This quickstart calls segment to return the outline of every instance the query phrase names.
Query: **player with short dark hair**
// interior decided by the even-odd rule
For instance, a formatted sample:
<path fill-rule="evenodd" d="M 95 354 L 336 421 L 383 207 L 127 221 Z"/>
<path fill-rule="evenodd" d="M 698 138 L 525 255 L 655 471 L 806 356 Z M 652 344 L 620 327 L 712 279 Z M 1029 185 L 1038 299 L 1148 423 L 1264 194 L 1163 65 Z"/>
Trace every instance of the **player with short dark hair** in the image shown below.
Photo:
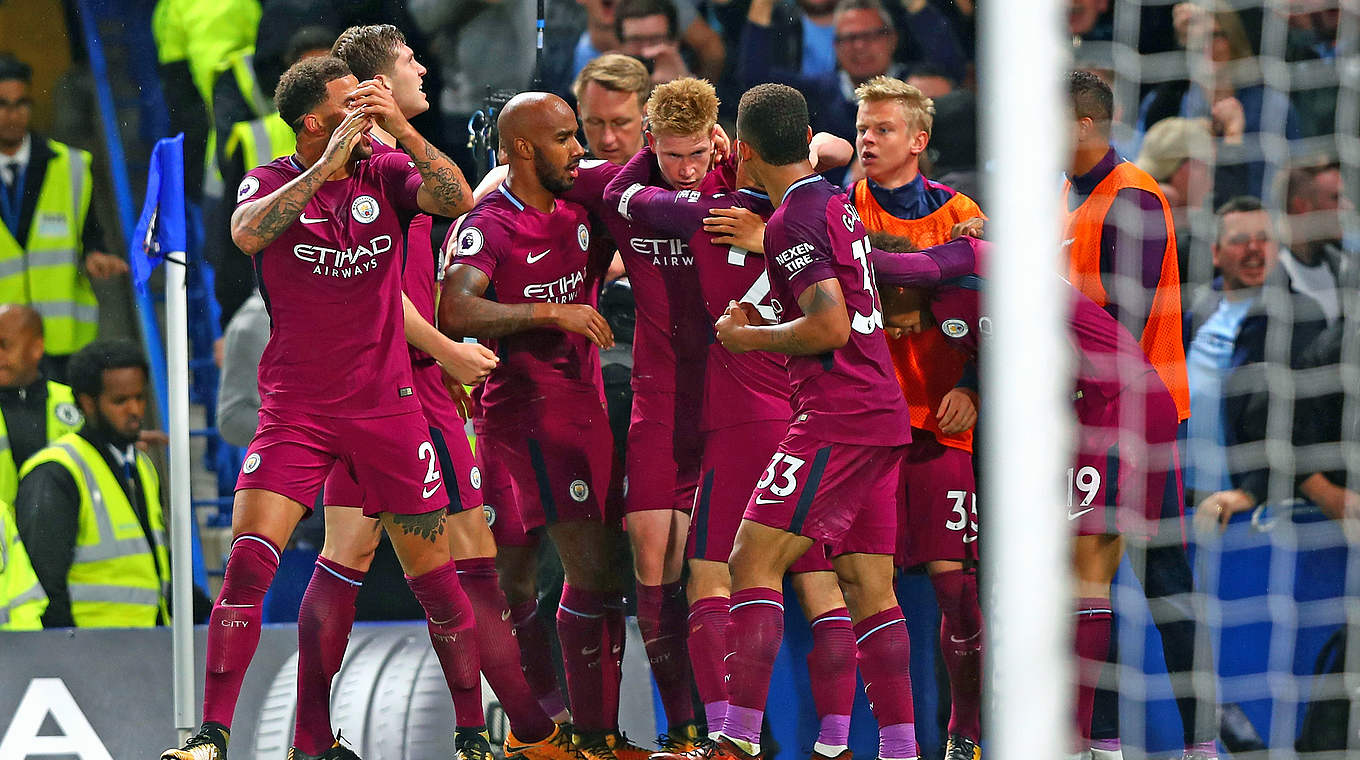
<path fill-rule="evenodd" d="M 790 414 L 788 377 L 781 358 L 767 352 L 732 354 L 715 341 L 709 346 L 701 427 L 704 433 L 702 471 L 686 548 L 690 574 L 687 583 L 690 628 L 689 653 L 711 737 L 721 730 L 727 706 L 725 658 L 731 583 L 727 560 L 750 493 L 786 431 Z M 713 134 L 719 103 L 712 84 L 687 77 L 656 87 L 649 101 L 649 146 L 632 159 L 605 189 L 604 201 L 631 222 L 651 228 L 659 236 L 675 236 L 685 241 L 693 257 L 709 318 L 719 319 L 731 301 L 744 301 L 769 311 L 769 282 L 759 241 L 739 247 L 724 235 L 705 231 L 704 221 L 720 211 L 747 209 L 767 218 L 773 209 L 764 193 L 749 189 L 708 194 L 671 188 L 692 187 L 712 161 Z M 855 691 L 854 638 L 849 616 L 828 559 L 816 546 L 792 566 L 793 581 L 813 630 L 813 651 L 807 656 L 820 729 L 814 753 L 833 758 L 847 751 L 849 719 Z M 674 736 L 662 736 L 662 751 L 684 750 Z M 738 184 L 734 177 L 723 180 L 729 187 Z M 715 171 L 732 173 L 730 163 Z M 851 146 L 840 140 L 847 156 Z"/>
<path fill-rule="evenodd" d="M 611 580 L 612 533 L 604 521 L 604 501 L 610 477 L 612 439 L 603 403 L 598 349 L 614 344 L 610 327 L 594 306 L 610 251 L 593 233 L 586 209 L 560 198 L 573 185 L 583 150 L 577 141 L 575 113 L 555 94 L 528 92 L 511 98 L 499 115 L 500 146 L 510 162 L 506 182 L 479 202 L 444 243 L 451 256 L 439 306 L 440 329 L 455 339 L 474 336 L 492 346 L 503 360 L 481 391 L 475 423 L 480 461 L 496 465 L 486 470 L 488 503 L 494 510 L 493 530 L 499 547 L 498 564 L 512 605 L 534 597 L 535 550 L 539 533 L 546 529 L 562 559 L 565 577 L 557 619 L 573 721 L 581 751 L 593 757 L 614 760 L 608 737 L 617 730 L 616 717 L 607 714 L 605 653 L 609 651 L 603 608 Z"/>
<path fill-rule="evenodd" d="M 917 757 L 908 668 L 909 646 L 904 620 L 894 594 L 892 559 L 903 445 L 910 440 L 908 410 L 893 378 L 869 256 L 867 233 L 845 194 L 813 172 L 808 156 L 811 134 L 803 95 L 783 85 L 760 85 L 743 94 L 738 113 L 738 150 L 744 171 L 779 203 L 765 228 L 764 243 L 776 324 L 769 324 L 753 307 L 731 302 L 715 326 L 717 337 L 733 354 L 762 350 L 786 355 L 793 411 L 786 434 L 750 496 L 729 562 L 732 572 L 728 670 L 728 707 L 720 741 L 697 752 L 699 756 L 741 760 L 760 756 L 760 728 L 783 621 L 782 576 L 815 542 L 827 545 L 854 622 L 858 662 L 880 730 L 879 757 L 889 760 Z"/>
<path fill-rule="evenodd" d="M 458 582 L 445 534 L 445 508 L 449 501 L 424 416 L 415 397 L 405 342 L 400 256 L 410 218 L 420 212 L 453 217 L 467 209 L 469 191 L 458 167 L 407 122 L 386 86 L 372 80 L 361 84 L 338 58 L 322 57 L 297 62 L 281 79 L 276 101 L 297 134 L 297 153 L 249 171 L 239 187 L 232 222 L 233 241 L 254 260 L 261 293 L 271 313 L 271 335 L 260 364 L 261 424 L 250 446 L 237 485 L 231 548 L 221 593 L 210 615 L 203 727 L 183 747 L 163 752 L 164 760 L 209 760 L 225 757 L 231 719 L 246 670 L 259 642 L 263 598 L 277 570 L 282 546 L 314 500 L 329 470 L 338 463 L 352 473 L 368 495 L 364 512 L 378 518 L 388 532 L 414 594 L 426 612 L 431 638 L 452 694 L 481 691 L 474 649 L 456 644 L 471 637 L 473 610 Z M 407 152 L 374 155 L 367 133 L 376 124 L 397 138 Z M 475 381 L 488 364 L 471 363 L 464 380 Z M 322 757 L 351 757 L 349 750 L 333 745 Z M 353 315 L 336 330 L 335 314 Z"/>

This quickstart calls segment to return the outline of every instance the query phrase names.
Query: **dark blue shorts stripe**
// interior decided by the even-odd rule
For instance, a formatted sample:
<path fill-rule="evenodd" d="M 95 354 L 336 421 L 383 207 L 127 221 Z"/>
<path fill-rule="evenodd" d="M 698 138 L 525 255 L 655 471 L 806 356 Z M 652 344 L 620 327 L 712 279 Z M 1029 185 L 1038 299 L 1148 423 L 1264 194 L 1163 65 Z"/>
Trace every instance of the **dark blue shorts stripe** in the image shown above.
<path fill-rule="evenodd" d="M 694 514 L 695 558 L 705 559 L 710 508 L 711 491 L 713 487 L 715 471 L 711 469 L 704 473 Z"/>
<path fill-rule="evenodd" d="M 801 534 L 802 528 L 813 501 L 816 496 L 831 450 L 831 446 L 827 446 L 817 450 L 813 462 L 790 525 L 789 531 L 796 534 Z"/>
<path fill-rule="evenodd" d="M 466 505 L 462 504 L 460 490 L 458 486 L 458 475 L 454 469 L 446 440 L 441 429 L 431 426 L 429 430 L 443 478 L 445 489 L 449 498 L 448 511 L 452 514 L 457 514 L 464 510 Z"/>
<path fill-rule="evenodd" d="M 1106 530 L 1108 534 L 1116 536 L 1119 532 L 1116 518 L 1119 502 L 1119 494 L 1118 490 L 1120 462 L 1118 443 L 1107 449 L 1105 471 L 1106 507 L 1105 514 Z"/>
<path fill-rule="evenodd" d="M 540 503 L 544 514 L 545 524 L 553 524 L 557 522 L 557 516 L 546 465 L 540 445 L 537 440 L 530 438 L 526 439 L 531 465 L 534 470 L 539 491 Z"/>

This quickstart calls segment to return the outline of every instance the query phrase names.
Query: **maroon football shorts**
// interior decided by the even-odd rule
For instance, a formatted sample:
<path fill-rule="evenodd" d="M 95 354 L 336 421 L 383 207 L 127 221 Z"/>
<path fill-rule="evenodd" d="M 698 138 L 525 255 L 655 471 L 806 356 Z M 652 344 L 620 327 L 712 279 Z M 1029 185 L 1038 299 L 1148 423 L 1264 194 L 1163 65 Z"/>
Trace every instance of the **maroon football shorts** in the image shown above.
<path fill-rule="evenodd" d="M 638 392 L 634 394 L 626 455 L 624 496 L 626 513 L 663 509 L 689 511 L 693 504 L 702 457 L 702 436 L 698 428 L 702 402 L 692 395 Z"/>
<path fill-rule="evenodd" d="M 444 486 L 443 470 L 425 416 L 419 411 L 369 418 L 340 418 L 265 407 L 260 410 L 260 425 L 248 449 L 236 486 L 237 490 L 258 489 L 274 492 L 298 502 L 308 511 L 334 466 L 346 472 L 356 484 L 365 515 L 374 516 L 384 512 L 400 514 L 421 514 L 446 507 L 450 500 Z"/>
<path fill-rule="evenodd" d="M 696 495 L 686 548 L 686 559 L 700 559 L 726 563 L 730 557 L 735 537 L 755 485 L 787 432 L 787 420 L 770 420 L 750 422 L 707 432 L 704 441 L 700 483 Z M 790 572 L 808 572 L 832 570 L 823 545 L 815 544 L 790 568 Z"/>
<path fill-rule="evenodd" d="M 744 513 L 744 519 L 804 536 L 827 545 L 831 556 L 850 553 L 894 554 L 903 446 L 890 447 L 837 443 L 799 433 L 788 433 L 762 472 Z"/>
<path fill-rule="evenodd" d="M 1163 388 L 1146 394 L 1145 413 L 1129 414 L 1130 419 L 1121 419 L 1121 405 L 1117 401 L 1094 413 L 1089 405 L 1083 408 L 1082 424 L 1078 426 L 1075 463 L 1067 475 L 1068 496 L 1067 515 L 1076 535 L 1122 534 L 1145 538 L 1156 535 L 1159 517 L 1164 513 L 1177 515 L 1184 496 L 1176 440 L 1178 421 L 1174 400 Z"/>
<path fill-rule="evenodd" d="M 942 444 L 929 432 L 913 428 L 911 443 L 907 444 L 903 471 L 905 500 L 899 518 L 896 563 L 899 567 L 908 568 L 933 560 L 978 560 L 978 521 L 975 480 L 971 454 L 964 450 Z"/>

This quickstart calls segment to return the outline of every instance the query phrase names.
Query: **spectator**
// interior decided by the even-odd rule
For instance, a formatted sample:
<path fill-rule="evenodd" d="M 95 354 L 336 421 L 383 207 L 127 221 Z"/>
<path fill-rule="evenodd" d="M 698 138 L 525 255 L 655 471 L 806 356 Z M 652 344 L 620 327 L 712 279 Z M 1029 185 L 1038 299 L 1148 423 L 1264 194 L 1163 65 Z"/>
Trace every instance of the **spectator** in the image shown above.
<path fill-rule="evenodd" d="M 616 20 L 616 11 L 621 4 L 620 0 L 577 0 L 587 10 L 587 25 L 580 35 L 573 56 L 572 75 L 576 76 L 591 61 L 605 53 L 617 52 L 622 48 Z M 700 15 L 694 0 L 674 0 L 675 22 L 673 26 L 684 45 L 694 52 L 700 60 L 720 62 L 717 68 L 721 72 L 721 62 L 725 56 L 724 47 L 721 39 L 714 30 Z M 707 64 L 700 69 L 709 70 Z"/>
<path fill-rule="evenodd" d="M 1234 368 L 1266 359 L 1266 336 L 1281 319 L 1293 332 L 1290 345 L 1307 346 L 1325 324 L 1320 309 L 1306 295 L 1291 297 L 1277 275 L 1278 241 L 1270 214 L 1256 198 L 1241 195 L 1217 209 L 1217 235 L 1212 248 L 1214 265 L 1220 274 L 1213 284 L 1201 288 L 1185 316 L 1191 415 L 1187 423 L 1184 459 L 1187 502 L 1193 505 L 1209 494 L 1232 489 L 1226 446 L 1236 435 L 1230 433 L 1227 412 L 1230 407 L 1236 417 L 1245 399 L 1225 397 L 1225 382 Z M 1240 379 L 1234 390 L 1240 393 Z"/>
<path fill-rule="evenodd" d="M 1352 210 L 1353 206 L 1347 197 L 1339 164 L 1335 162 L 1296 166 L 1288 173 L 1285 194 L 1288 248 L 1281 252 L 1280 259 L 1291 290 L 1308 294 L 1316 300 L 1326 314 L 1329 323 L 1337 321 L 1341 313 L 1341 300 L 1339 284 L 1354 276 L 1355 263 L 1351 254 L 1343 250 L 1341 214 Z"/>
<path fill-rule="evenodd" d="M 853 142 L 855 135 L 854 123 L 857 105 L 853 89 L 872 78 L 884 75 L 901 79 L 908 73 L 906 67 L 893 60 L 899 37 L 892 18 L 879 0 L 839 0 L 834 13 L 834 42 L 837 66 L 834 72 L 806 76 L 797 68 L 781 68 L 776 65 L 773 49 L 778 44 L 772 24 L 774 0 L 751 0 L 736 65 L 741 88 L 747 88 L 766 81 L 789 85 L 803 92 L 808 102 L 814 132 L 824 131 Z M 952 70 L 962 67 L 962 53 L 945 17 L 927 2 L 911 2 L 913 32 L 924 52 L 923 59 Z"/>
<path fill-rule="evenodd" d="M 15 525 L 10 505 L 6 503 L 0 503 L 0 632 L 20 630 L 37 630 L 42 628 L 42 617 L 47 607 L 47 597 L 34 572 L 26 550 Z"/>
<path fill-rule="evenodd" d="M 620 165 L 627 162 L 642 146 L 645 105 L 652 87 L 650 75 L 640 61 L 622 54 L 606 54 L 590 61 L 577 76 L 572 89 L 577 101 L 577 110 L 586 138 L 587 148 L 594 157 Z"/>
<path fill-rule="evenodd" d="M 13 504 L 17 493 L 19 467 L 31 456 L 57 438 L 79 429 L 83 421 L 70 387 L 45 378 L 40 368 L 44 352 L 43 324 L 40 315 L 30 307 L 12 304 L 0 305 L 0 503 Z"/>
<path fill-rule="evenodd" d="M 953 188 L 961 194 L 974 198 L 983 196 L 977 168 L 978 154 L 977 145 L 976 98 L 969 90 L 956 90 L 934 99 L 936 112 L 931 139 L 923 156 L 922 171 L 935 178 L 938 183 Z"/>
<path fill-rule="evenodd" d="M 621 45 L 622 52 L 644 62 L 651 72 L 653 84 L 660 84 L 691 75 L 690 68 L 682 56 L 676 16 L 676 6 L 669 0 L 620 0 L 615 13 L 615 34 Z M 726 57 L 726 51 L 721 39 L 715 34 L 703 50 L 691 50 L 698 76 L 716 81 L 722 76 Z"/>
<path fill-rule="evenodd" d="M 1340 7 L 1320 8 L 1320 4 L 1299 4 L 1290 7 L 1289 24 L 1285 58 L 1290 64 L 1292 82 L 1311 82 L 1317 86 L 1297 85 L 1291 88 L 1291 97 L 1298 113 L 1301 130 L 1305 137 L 1325 135 L 1342 129 L 1335 120 L 1339 85 L 1338 62 L 1353 58 L 1360 47 L 1352 34 L 1343 39 L 1338 33 L 1341 11 Z"/>
<path fill-rule="evenodd" d="M 1086 41 L 1101 41 L 1110 40 L 1113 35 L 1113 27 L 1108 14 L 1110 7 L 1110 0 L 1071 0 L 1068 10 L 1068 29 L 1075 47 Z"/>
<path fill-rule="evenodd" d="M 128 272 L 125 260 L 107 253 L 96 217 L 90 210 L 93 182 L 90 154 L 30 131 L 31 112 L 31 69 L 25 62 L 0 54 L 0 206 L 5 228 L 0 234 L 0 303 L 29 304 L 43 316 L 49 375 L 61 380 L 69 356 L 95 338 L 98 330 L 98 306 L 89 278 L 106 279 Z"/>
<path fill-rule="evenodd" d="M 259 363 L 270 334 L 270 317 L 260 293 L 256 290 L 238 309 L 224 331 L 223 340 L 224 345 L 216 413 L 217 426 L 223 439 L 234 446 L 246 447 L 255 434 L 258 426 L 258 413 L 261 402 L 257 379 Z"/>
<path fill-rule="evenodd" d="M 910 73 L 905 82 L 917 88 L 925 97 L 936 100 L 954 91 L 957 83 L 953 76 L 941 66 L 931 63 L 924 63 L 913 66 Z"/>
<path fill-rule="evenodd" d="M 146 360 L 137 346 L 126 340 L 99 340 L 87 346 L 71 358 L 71 386 L 87 422 L 79 433 L 68 433 L 34 455 L 23 466 L 15 507 L 20 531 L 36 573 L 50 600 L 43 618 L 44 627 L 146 627 L 168 623 L 169 557 L 157 474 L 149 458 L 136 447 L 146 409 L 148 376 Z"/>
<path fill-rule="evenodd" d="M 1211 13 L 1193 3 L 1186 2 L 1175 5 L 1177 34 L 1182 46 L 1196 55 L 1202 56 L 1209 72 L 1206 79 L 1169 81 L 1158 85 L 1142 100 L 1136 130 L 1143 135 L 1160 120 L 1172 116 L 1211 118 L 1214 136 L 1224 138 L 1240 129 L 1243 136 L 1243 160 L 1247 162 L 1248 184 L 1237 191 L 1263 197 L 1272 167 L 1265 160 L 1264 145 L 1271 138 L 1297 139 L 1301 136 L 1297 116 L 1286 94 L 1257 83 L 1259 74 L 1245 29 L 1237 14 L 1221 4 Z"/>

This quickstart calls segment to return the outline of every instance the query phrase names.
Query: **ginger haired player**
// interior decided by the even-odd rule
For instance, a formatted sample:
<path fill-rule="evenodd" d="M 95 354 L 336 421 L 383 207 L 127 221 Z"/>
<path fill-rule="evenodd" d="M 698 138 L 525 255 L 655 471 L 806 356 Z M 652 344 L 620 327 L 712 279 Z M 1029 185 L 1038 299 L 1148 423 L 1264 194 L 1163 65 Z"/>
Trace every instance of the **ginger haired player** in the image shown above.
<path fill-rule="evenodd" d="M 788 428 L 790 384 L 781 356 L 762 351 L 734 354 L 715 341 L 710 343 L 703 386 L 701 475 L 687 541 L 690 658 L 711 738 L 722 729 L 727 707 L 725 655 L 732 579 L 727 563 L 746 503 Z M 706 231 L 704 223 L 716 211 L 747 210 L 763 221 L 774 211 L 765 193 L 749 189 L 703 195 L 689 188 L 708 171 L 720 100 L 709 82 L 686 77 L 656 87 L 648 102 L 648 147 L 632 158 L 607 186 L 603 201 L 630 221 L 661 236 L 684 240 L 693 259 L 708 317 L 717 321 L 733 300 L 770 310 L 770 285 L 760 244 L 737 247 L 725 234 Z M 807 663 L 820 726 L 813 757 L 848 757 L 848 730 L 855 689 L 854 635 L 849 614 L 829 560 L 816 545 L 791 567 L 794 585 L 812 627 L 814 644 Z M 845 163 L 852 149 L 846 141 L 822 135 L 809 157 L 824 169 L 820 151 L 841 153 L 833 163 Z M 662 751 L 684 751 L 673 742 L 662 742 Z M 716 171 L 733 171 L 729 164 Z"/>

